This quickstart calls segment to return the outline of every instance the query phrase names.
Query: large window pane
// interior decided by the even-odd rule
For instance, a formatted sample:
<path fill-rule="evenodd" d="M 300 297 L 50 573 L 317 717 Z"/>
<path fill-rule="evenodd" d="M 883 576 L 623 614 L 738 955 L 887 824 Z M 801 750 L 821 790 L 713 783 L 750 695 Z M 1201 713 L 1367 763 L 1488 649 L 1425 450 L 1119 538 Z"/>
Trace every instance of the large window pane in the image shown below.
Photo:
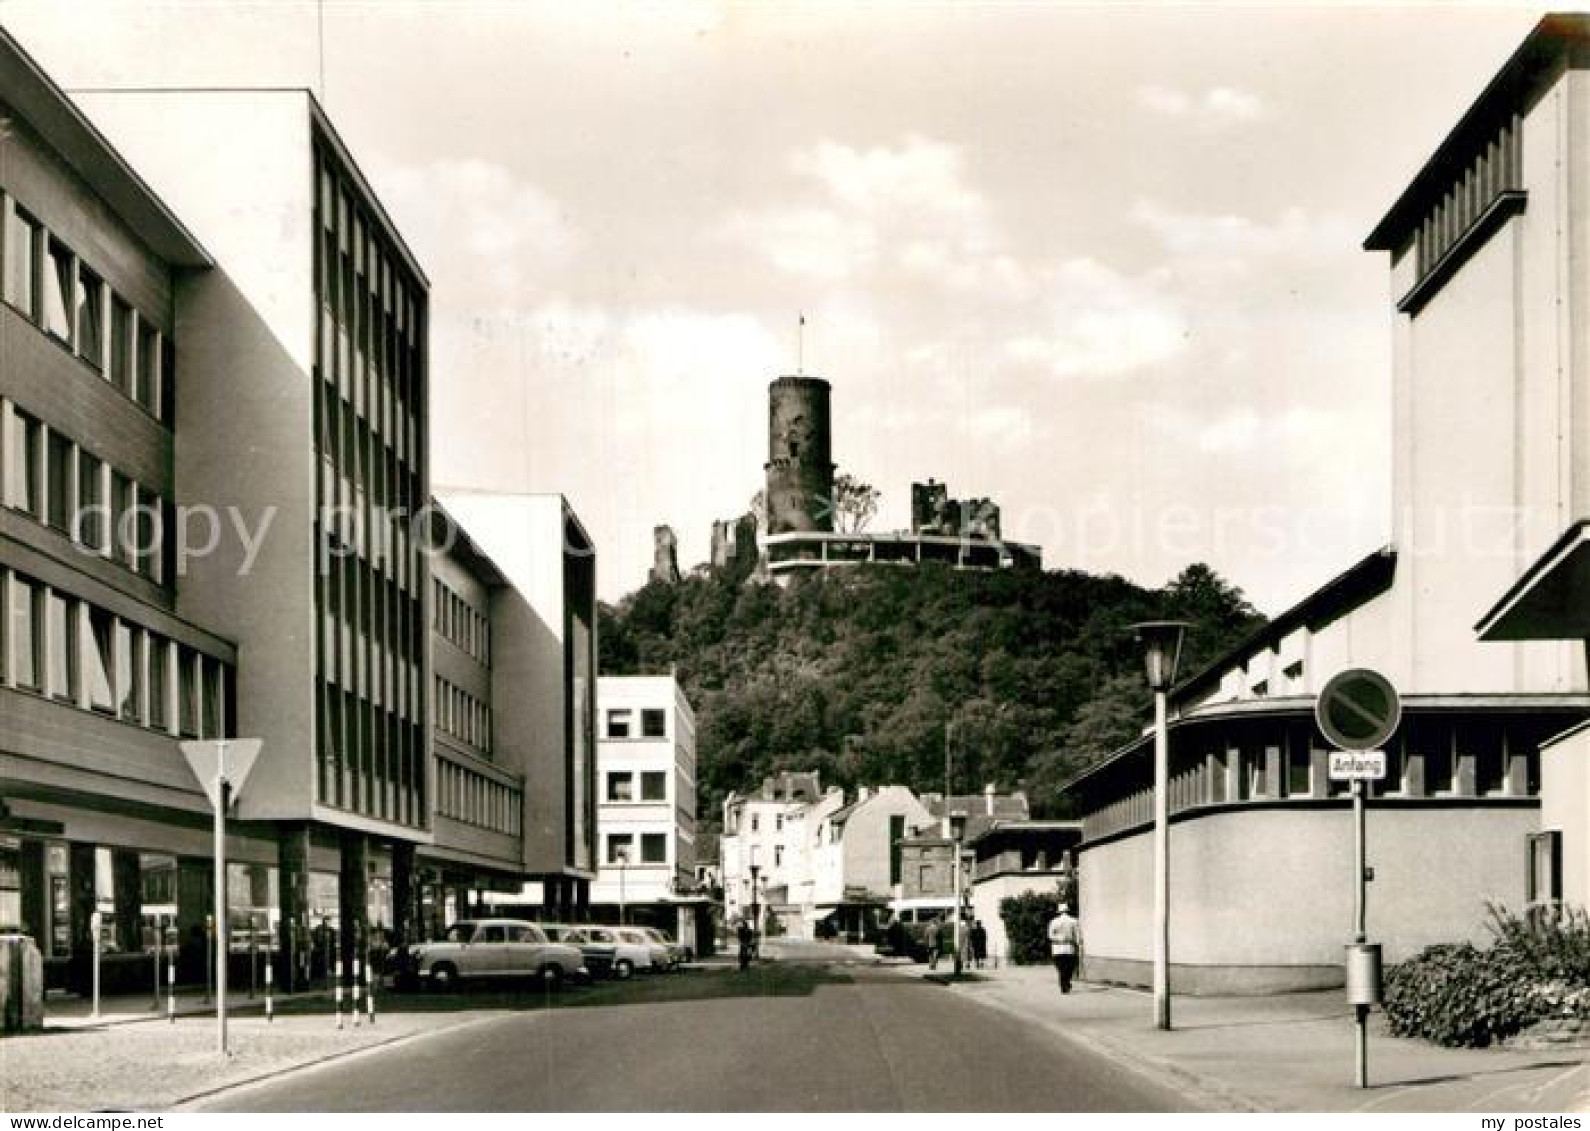
<path fill-rule="evenodd" d="M 7 218 L 7 229 L 5 235 L 5 299 L 31 318 L 36 318 L 36 268 L 40 227 L 19 211 L 11 211 Z"/>
<path fill-rule="evenodd" d="M 644 833 L 641 838 L 642 862 L 654 864 L 666 863 L 667 857 L 667 849 L 666 834 L 658 833 Z"/>
<path fill-rule="evenodd" d="M 39 422 L 19 412 L 13 412 L 10 423 L 10 434 L 7 440 L 7 480 L 8 488 L 7 503 L 31 514 L 36 518 L 42 518 L 39 466 L 39 450 L 42 432 Z"/>
<path fill-rule="evenodd" d="M 48 245 L 41 316 L 41 322 L 47 332 L 69 345 L 72 341 L 72 313 L 75 297 L 74 266 L 70 250 L 57 240 L 49 239 Z"/>
<path fill-rule="evenodd" d="M 89 705 L 94 709 L 109 712 L 115 710 L 116 702 L 113 693 L 111 676 L 114 666 L 114 619 L 108 612 L 89 606 L 82 606 L 79 617 L 79 654 Z"/>
<path fill-rule="evenodd" d="M 196 653 L 185 647 L 177 646 L 178 677 L 177 684 L 180 734 L 187 739 L 200 737 L 197 675 L 195 669 Z"/>
<path fill-rule="evenodd" d="M 169 680 L 170 644 L 165 638 L 149 635 L 147 644 L 149 701 L 148 724 L 153 729 L 166 730 L 169 725 Z"/>
<path fill-rule="evenodd" d="M 40 687 L 37 591 L 32 583 L 13 574 L 10 587 L 9 669 L 17 686 L 37 691 Z"/>
<path fill-rule="evenodd" d="M 644 771 L 642 775 L 642 801 L 666 801 L 667 797 L 666 781 L 667 775 L 662 771 Z"/>
<path fill-rule="evenodd" d="M 642 733 L 645 738 L 661 738 L 666 737 L 666 712 L 661 709 L 648 709 L 642 709 Z"/>
<path fill-rule="evenodd" d="M 158 384 L 158 330 L 140 318 L 138 322 L 135 365 L 134 395 L 138 403 L 150 411 L 158 414 L 159 393 Z"/>
<path fill-rule="evenodd" d="M 69 440 L 63 436 L 51 432 L 49 437 L 47 458 L 48 508 L 47 518 L 50 524 L 65 532 L 69 531 L 70 520 L 74 509 L 71 468 L 73 460 L 72 446 Z"/>
<path fill-rule="evenodd" d="M 78 491 L 78 509 L 72 533 L 74 539 L 96 550 L 105 548 L 104 528 L 106 519 L 102 489 L 101 463 L 98 458 L 79 448 Z"/>
<path fill-rule="evenodd" d="M 103 317 L 104 284 L 92 272 L 80 267 L 77 288 L 77 324 L 78 336 L 77 347 L 79 355 L 97 369 L 104 364 L 103 350 L 104 346 L 102 321 Z"/>
<path fill-rule="evenodd" d="M 131 516 L 136 504 L 136 492 L 133 482 L 119 471 L 112 474 L 112 487 L 109 518 L 110 539 L 109 544 L 112 555 L 118 562 L 131 566 L 137 561 L 136 520 Z"/>
<path fill-rule="evenodd" d="M 47 666 L 47 691 L 52 697 L 75 700 L 75 641 L 69 629 L 69 611 L 66 599 L 60 593 L 50 592 L 45 601 L 45 615 Z"/>
<path fill-rule="evenodd" d="M 122 720 L 135 723 L 140 722 L 140 713 L 142 662 L 142 632 L 134 632 L 126 623 L 118 622 L 115 629 L 114 668 L 114 695 L 117 705 L 117 713 Z"/>
<path fill-rule="evenodd" d="M 108 380 L 129 397 L 134 395 L 132 364 L 132 329 L 134 319 L 132 309 L 120 299 L 112 297 Z"/>
<path fill-rule="evenodd" d="M 220 666 L 217 661 L 200 656 L 201 678 L 202 736 L 206 738 L 215 738 L 224 737 L 221 732 L 221 721 Z"/>

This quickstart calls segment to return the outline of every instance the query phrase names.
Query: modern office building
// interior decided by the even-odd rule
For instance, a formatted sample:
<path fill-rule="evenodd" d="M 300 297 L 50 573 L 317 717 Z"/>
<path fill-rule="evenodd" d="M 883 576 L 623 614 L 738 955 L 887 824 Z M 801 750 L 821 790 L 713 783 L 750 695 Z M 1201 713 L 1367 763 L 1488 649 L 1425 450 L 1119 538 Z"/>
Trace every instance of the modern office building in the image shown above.
<path fill-rule="evenodd" d="M 223 626 L 182 600 L 176 507 L 206 501 L 178 471 L 176 451 L 186 436 L 188 382 L 177 378 L 180 295 L 212 270 L 213 256 L 15 42 L 0 31 L 0 252 L 4 283 L 0 317 L 0 666 L 0 930 L 23 930 L 39 941 L 50 985 L 60 985 L 91 950 L 90 914 L 104 915 L 106 950 L 116 956 L 142 953 L 162 929 L 189 944 L 210 909 L 209 805 L 178 751 L 179 739 L 229 735 L 238 709 L 237 645 Z M 264 899 L 248 882 L 255 868 L 276 863 L 269 830 L 243 827 L 232 843 L 241 890 Z M 185 969 L 203 956 L 187 946 Z"/>
<path fill-rule="evenodd" d="M 1392 304 L 1392 546 L 1370 555 L 1171 693 L 1171 985 L 1184 989 L 1338 984 L 1353 911 L 1352 832 L 1345 785 L 1328 780 L 1326 746 L 1311 721 L 1315 697 L 1331 674 L 1359 665 L 1383 671 L 1403 695 L 1403 724 L 1388 744 L 1389 773 L 1369 802 L 1369 932 L 1394 963 L 1432 943 L 1486 938 L 1487 901 L 1519 908 L 1532 898 L 1526 863 L 1539 853 L 1544 760 L 1567 783 L 1582 772 L 1582 744 L 1551 739 L 1590 714 L 1583 647 L 1543 640 L 1531 616 L 1573 592 L 1525 574 L 1590 498 L 1590 432 L 1580 425 L 1590 377 L 1580 348 L 1590 294 L 1575 269 L 1590 241 L 1583 218 L 1590 148 L 1571 124 L 1590 106 L 1590 19 L 1550 16 L 1527 38 L 1375 227 L 1365 247 L 1389 254 Z M 1151 943 L 1152 745 L 1145 737 L 1070 784 L 1085 819 L 1080 871 L 1088 906 L 1089 969 L 1096 975 L 1142 982 L 1147 975 Z"/>
<path fill-rule="evenodd" d="M 602 918 L 662 927 L 693 949 L 710 934 L 709 902 L 696 894 L 696 733 L 694 713 L 677 680 L 671 676 L 600 676 L 598 682 L 598 756 L 600 864 L 590 897 L 596 914 Z"/>

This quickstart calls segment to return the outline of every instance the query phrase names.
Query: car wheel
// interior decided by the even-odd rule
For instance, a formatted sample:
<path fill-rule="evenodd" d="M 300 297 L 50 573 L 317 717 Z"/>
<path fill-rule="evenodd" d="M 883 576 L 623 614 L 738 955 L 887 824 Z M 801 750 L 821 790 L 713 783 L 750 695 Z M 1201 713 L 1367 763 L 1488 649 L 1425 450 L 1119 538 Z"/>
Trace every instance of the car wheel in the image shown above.
<path fill-rule="evenodd" d="M 553 963 L 542 967 L 539 973 L 540 979 L 544 987 L 550 990 L 560 988 L 564 976 L 562 967 Z"/>
<path fill-rule="evenodd" d="M 615 979 L 622 981 L 630 979 L 634 972 L 633 963 L 627 959 L 620 959 L 614 963 L 613 970 L 613 975 Z"/>
<path fill-rule="evenodd" d="M 447 992 L 452 990 L 457 986 L 458 976 L 456 968 L 448 963 L 441 963 L 432 967 L 430 974 L 430 983 L 432 988 L 439 992 Z"/>

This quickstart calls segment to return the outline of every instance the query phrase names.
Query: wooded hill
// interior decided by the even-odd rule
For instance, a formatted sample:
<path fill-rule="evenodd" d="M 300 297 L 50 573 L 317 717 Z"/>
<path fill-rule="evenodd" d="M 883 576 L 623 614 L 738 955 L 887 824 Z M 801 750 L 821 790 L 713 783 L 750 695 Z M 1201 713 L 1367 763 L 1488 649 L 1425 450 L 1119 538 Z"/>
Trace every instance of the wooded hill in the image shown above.
<path fill-rule="evenodd" d="M 1263 622 L 1241 593 L 1204 565 L 1195 563 L 1162 590 L 1146 589 L 1120 578 L 1074 571 L 973 573 L 941 567 L 854 566 L 804 578 L 786 589 L 727 573 L 699 571 L 674 584 L 653 582 L 600 613 L 600 669 L 603 674 L 666 673 L 674 665 L 697 715 L 699 820 L 715 825 L 720 801 L 731 790 L 753 788 L 768 772 L 818 768 L 826 785 L 903 784 L 920 791 L 943 791 L 948 733 L 956 793 L 1024 787 L 1037 815 L 1062 815 L 1057 786 L 1140 731 L 1151 711 L 1140 651 L 1128 626 L 1137 621 L 1170 618 L 1192 621 L 1180 673 L 1192 674 Z"/>

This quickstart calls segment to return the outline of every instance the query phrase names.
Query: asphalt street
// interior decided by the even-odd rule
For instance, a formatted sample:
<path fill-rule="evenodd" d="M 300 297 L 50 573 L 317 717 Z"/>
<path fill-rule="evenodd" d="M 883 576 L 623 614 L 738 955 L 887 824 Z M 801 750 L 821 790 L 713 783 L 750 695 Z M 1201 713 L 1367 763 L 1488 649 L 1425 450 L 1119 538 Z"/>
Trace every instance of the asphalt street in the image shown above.
<path fill-rule="evenodd" d="M 433 998 L 388 999 L 387 1008 L 430 1010 L 442 1024 L 498 1008 L 507 1013 L 344 1062 L 335 1062 L 214 1098 L 203 1110 L 248 1111 L 964 1111 L 1150 1111 L 1189 1110 L 1177 1094 L 1041 1027 L 1020 1022 L 921 979 L 919 972 L 818 960 L 814 953 L 744 971 L 722 968 L 573 990 L 537 998 L 533 990 L 500 990 Z"/>

